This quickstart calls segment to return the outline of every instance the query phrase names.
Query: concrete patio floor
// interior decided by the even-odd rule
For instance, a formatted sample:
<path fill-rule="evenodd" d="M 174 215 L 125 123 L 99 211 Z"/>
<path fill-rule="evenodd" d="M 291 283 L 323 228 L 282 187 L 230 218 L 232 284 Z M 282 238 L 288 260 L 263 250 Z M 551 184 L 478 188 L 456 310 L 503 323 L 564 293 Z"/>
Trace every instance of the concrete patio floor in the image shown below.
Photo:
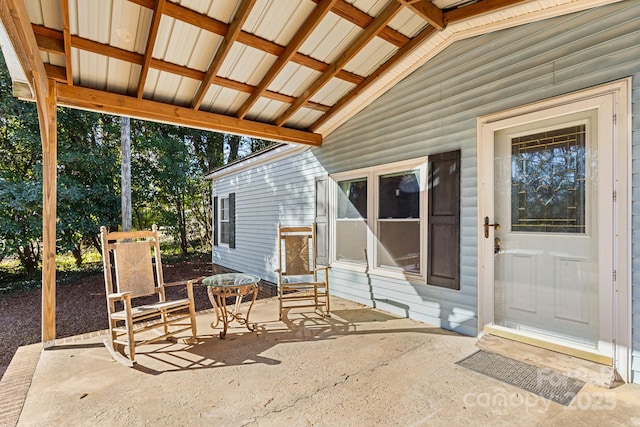
<path fill-rule="evenodd" d="M 322 318 L 309 312 L 291 310 L 283 321 L 278 321 L 278 299 L 258 300 L 251 311 L 251 322 L 258 322 L 258 331 L 252 332 L 241 326 L 234 325 L 224 340 L 209 326 L 214 317 L 212 310 L 198 313 L 199 343 L 194 345 L 164 343 L 139 347 L 136 369 L 127 368 L 112 360 L 102 344 L 105 334 L 60 341 L 53 349 L 38 351 L 39 357 L 18 422 L 18 426 L 179 426 L 320 426 L 545 425 L 609 425 L 640 426 L 640 386 L 629 383 L 610 390 L 586 384 L 568 408 L 455 364 L 459 360 L 477 350 L 474 339 L 337 298 L 332 299 L 332 318 Z M 30 357 L 27 351 L 18 351 L 15 358 Z"/>

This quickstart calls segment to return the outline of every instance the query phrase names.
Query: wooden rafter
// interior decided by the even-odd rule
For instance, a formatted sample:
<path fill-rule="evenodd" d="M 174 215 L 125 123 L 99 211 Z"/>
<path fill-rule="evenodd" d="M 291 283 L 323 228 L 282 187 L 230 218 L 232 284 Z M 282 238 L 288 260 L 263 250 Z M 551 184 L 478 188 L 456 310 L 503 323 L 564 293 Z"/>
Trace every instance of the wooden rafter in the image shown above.
<path fill-rule="evenodd" d="M 252 137 L 317 146 L 322 143 L 322 136 L 314 133 L 292 129 L 279 127 L 268 124 L 244 120 L 218 114 L 206 112 L 164 103 L 92 89 L 75 86 L 68 86 L 59 84 L 57 88 L 59 105 L 113 114 L 189 127 L 228 133 L 240 134 Z"/>
<path fill-rule="evenodd" d="M 256 0 L 242 0 L 240 5 L 237 10 L 227 32 L 219 46 L 201 84 L 193 100 L 192 107 L 197 110 L 200 106 L 212 82 L 216 76 L 223 62 L 227 56 L 233 44 L 237 39 L 246 20 L 255 4 Z"/>
<path fill-rule="evenodd" d="M 289 108 L 274 121 L 277 126 L 282 126 L 305 102 L 309 100 L 332 78 L 337 74 L 337 72 L 362 50 L 388 23 L 400 10 L 401 6 L 395 2 L 391 2 L 353 42 L 349 46 L 345 51 L 341 53 L 338 57 L 325 72 L 308 87 L 304 92 Z"/>
<path fill-rule="evenodd" d="M 402 4 L 408 7 L 428 22 L 432 26 L 441 31 L 445 27 L 443 11 L 436 6 L 429 0 L 397 0 Z"/>
<path fill-rule="evenodd" d="M 388 61 L 383 64 L 373 73 L 369 76 L 359 85 L 342 98 L 328 111 L 309 127 L 310 131 L 314 132 L 336 112 L 345 106 L 345 105 L 370 86 L 383 74 L 412 52 L 418 46 L 438 31 L 433 27 L 427 27 L 422 32 L 417 35 L 406 45 L 395 53 Z"/>
<path fill-rule="evenodd" d="M 73 85 L 73 72 L 71 56 L 71 36 L 70 32 L 69 11 L 69 7 L 68 0 L 61 0 L 61 7 L 63 22 L 63 41 L 65 61 L 65 69 L 67 82 L 69 85 Z"/>
<path fill-rule="evenodd" d="M 137 93 L 137 98 L 142 98 L 150 64 L 151 62 L 156 39 L 162 16 L 165 3 L 165 0 L 157 0 L 154 6 L 153 12 L 153 16 L 150 27 L 143 61 L 138 84 Z"/>
<path fill-rule="evenodd" d="M 295 54 L 301 46 L 335 4 L 337 0 L 321 0 L 313 11 L 308 17 L 282 53 L 264 76 L 256 88 L 238 111 L 237 117 L 244 118 L 248 111 L 263 94 L 267 89 L 269 85 L 278 75 Z"/>
<path fill-rule="evenodd" d="M 140 65 L 145 61 L 143 55 L 76 36 L 73 36 L 71 40 L 73 46 L 89 52 L 114 58 Z M 37 25 L 33 25 L 36 38 L 40 50 L 59 55 L 64 55 L 64 47 L 61 41 L 61 35 L 59 31 L 50 29 Z M 202 71 L 161 60 L 152 58 L 149 65 L 150 68 L 200 81 L 204 79 L 205 73 Z M 222 77 L 216 76 L 211 83 L 223 87 L 250 94 L 254 92 L 256 88 L 250 85 Z M 45 67 L 48 77 L 62 83 L 67 83 L 66 69 L 45 63 Z M 265 91 L 262 96 L 285 103 L 292 103 L 295 99 L 294 97 L 271 91 Z M 303 106 L 315 110 L 325 112 L 331 107 L 310 101 Z M 351 79 L 354 84 L 361 83 L 365 78 Z"/>
<path fill-rule="evenodd" d="M 332 10 L 332 12 L 344 19 L 358 26 L 363 29 L 370 25 L 374 18 L 351 4 L 343 0 L 340 0 Z M 384 40 L 400 48 L 409 42 L 409 38 L 392 28 L 387 26 L 381 30 L 378 36 Z M 317 2 L 320 0 L 313 0 Z"/>
<path fill-rule="evenodd" d="M 221 36 L 226 36 L 230 25 L 172 2 L 168 2 L 164 10 L 165 15 Z M 237 41 L 240 43 L 276 56 L 280 56 L 286 47 L 244 31 L 241 31 L 238 35 Z M 327 68 L 328 64 L 297 52 L 292 59 L 293 62 L 320 72 L 324 72 Z M 363 78 L 354 74 L 342 70 L 336 77 L 351 83 L 355 80 L 361 82 Z M 128 0 L 145 7 L 151 8 L 153 4 L 151 0 Z"/>

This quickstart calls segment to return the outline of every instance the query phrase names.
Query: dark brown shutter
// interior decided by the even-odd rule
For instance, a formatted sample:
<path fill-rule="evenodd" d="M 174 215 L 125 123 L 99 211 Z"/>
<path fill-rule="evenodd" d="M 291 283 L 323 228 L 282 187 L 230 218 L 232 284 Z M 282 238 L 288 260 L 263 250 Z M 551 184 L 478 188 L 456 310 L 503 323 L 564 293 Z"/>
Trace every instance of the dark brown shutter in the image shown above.
<path fill-rule="evenodd" d="M 459 290 L 460 286 L 460 160 L 461 152 L 459 150 L 450 152 L 429 156 L 428 209 L 428 247 L 427 284 Z"/>
<path fill-rule="evenodd" d="M 235 226 L 236 222 L 235 213 L 235 193 L 230 193 L 229 196 L 229 248 L 236 248 L 236 237 Z"/>
<path fill-rule="evenodd" d="M 214 246 L 218 246 L 218 229 L 219 225 L 218 220 L 218 198 L 217 196 L 213 198 L 213 242 Z"/>

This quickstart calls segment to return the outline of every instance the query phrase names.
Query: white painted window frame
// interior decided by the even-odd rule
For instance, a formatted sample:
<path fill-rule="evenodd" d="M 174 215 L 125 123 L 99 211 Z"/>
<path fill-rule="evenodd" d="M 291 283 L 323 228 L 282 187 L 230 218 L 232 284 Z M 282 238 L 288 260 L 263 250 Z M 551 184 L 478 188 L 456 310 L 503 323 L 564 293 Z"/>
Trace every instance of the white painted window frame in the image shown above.
<path fill-rule="evenodd" d="M 337 173 L 330 175 L 330 228 L 331 232 L 330 247 L 330 253 L 331 265 L 337 268 L 391 278 L 408 280 L 417 283 L 426 283 L 427 272 L 428 212 L 428 194 L 427 190 L 428 156 L 413 159 Z M 376 234 L 378 215 L 378 187 L 379 176 L 397 172 L 416 169 L 420 170 L 420 196 L 419 200 L 420 208 L 420 259 L 421 271 L 419 275 L 406 272 L 400 267 L 395 268 L 389 267 L 376 267 L 378 257 L 377 250 L 377 238 Z M 338 197 L 340 190 L 337 182 L 365 177 L 367 181 L 367 234 L 366 241 L 367 259 L 365 264 L 348 262 L 337 260 L 336 249 L 336 229 Z"/>
<path fill-rule="evenodd" d="M 218 235 L 218 245 L 222 247 L 229 247 L 229 241 L 225 242 L 222 241 L 222 224 L 224 223 L 228 224 L 228 228 L 230 227 L 229 206 L 229 198 L 230 200 L 229 194 L 224 195 L 218 195 L 218 224 L 216 224 L 219 230 Z M 227 207 L 227 216 L 226 220 L 223 220 L 223 209 L 224 201 L 226 201 Z"/>

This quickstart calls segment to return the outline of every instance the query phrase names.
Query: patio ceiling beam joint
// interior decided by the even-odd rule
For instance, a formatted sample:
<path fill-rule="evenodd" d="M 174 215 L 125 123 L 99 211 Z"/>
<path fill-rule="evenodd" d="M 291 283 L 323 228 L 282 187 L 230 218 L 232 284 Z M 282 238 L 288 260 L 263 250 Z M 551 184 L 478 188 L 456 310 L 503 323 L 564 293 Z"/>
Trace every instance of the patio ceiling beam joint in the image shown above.
<path fill-rule="evenodd" d="M 430 25 L 440 30 L 444 29 L 445 25 L 443 11 L 440 9 L 429 0 L 396 0 L 410 9 L 419 16 L 426 20 Z"/>

